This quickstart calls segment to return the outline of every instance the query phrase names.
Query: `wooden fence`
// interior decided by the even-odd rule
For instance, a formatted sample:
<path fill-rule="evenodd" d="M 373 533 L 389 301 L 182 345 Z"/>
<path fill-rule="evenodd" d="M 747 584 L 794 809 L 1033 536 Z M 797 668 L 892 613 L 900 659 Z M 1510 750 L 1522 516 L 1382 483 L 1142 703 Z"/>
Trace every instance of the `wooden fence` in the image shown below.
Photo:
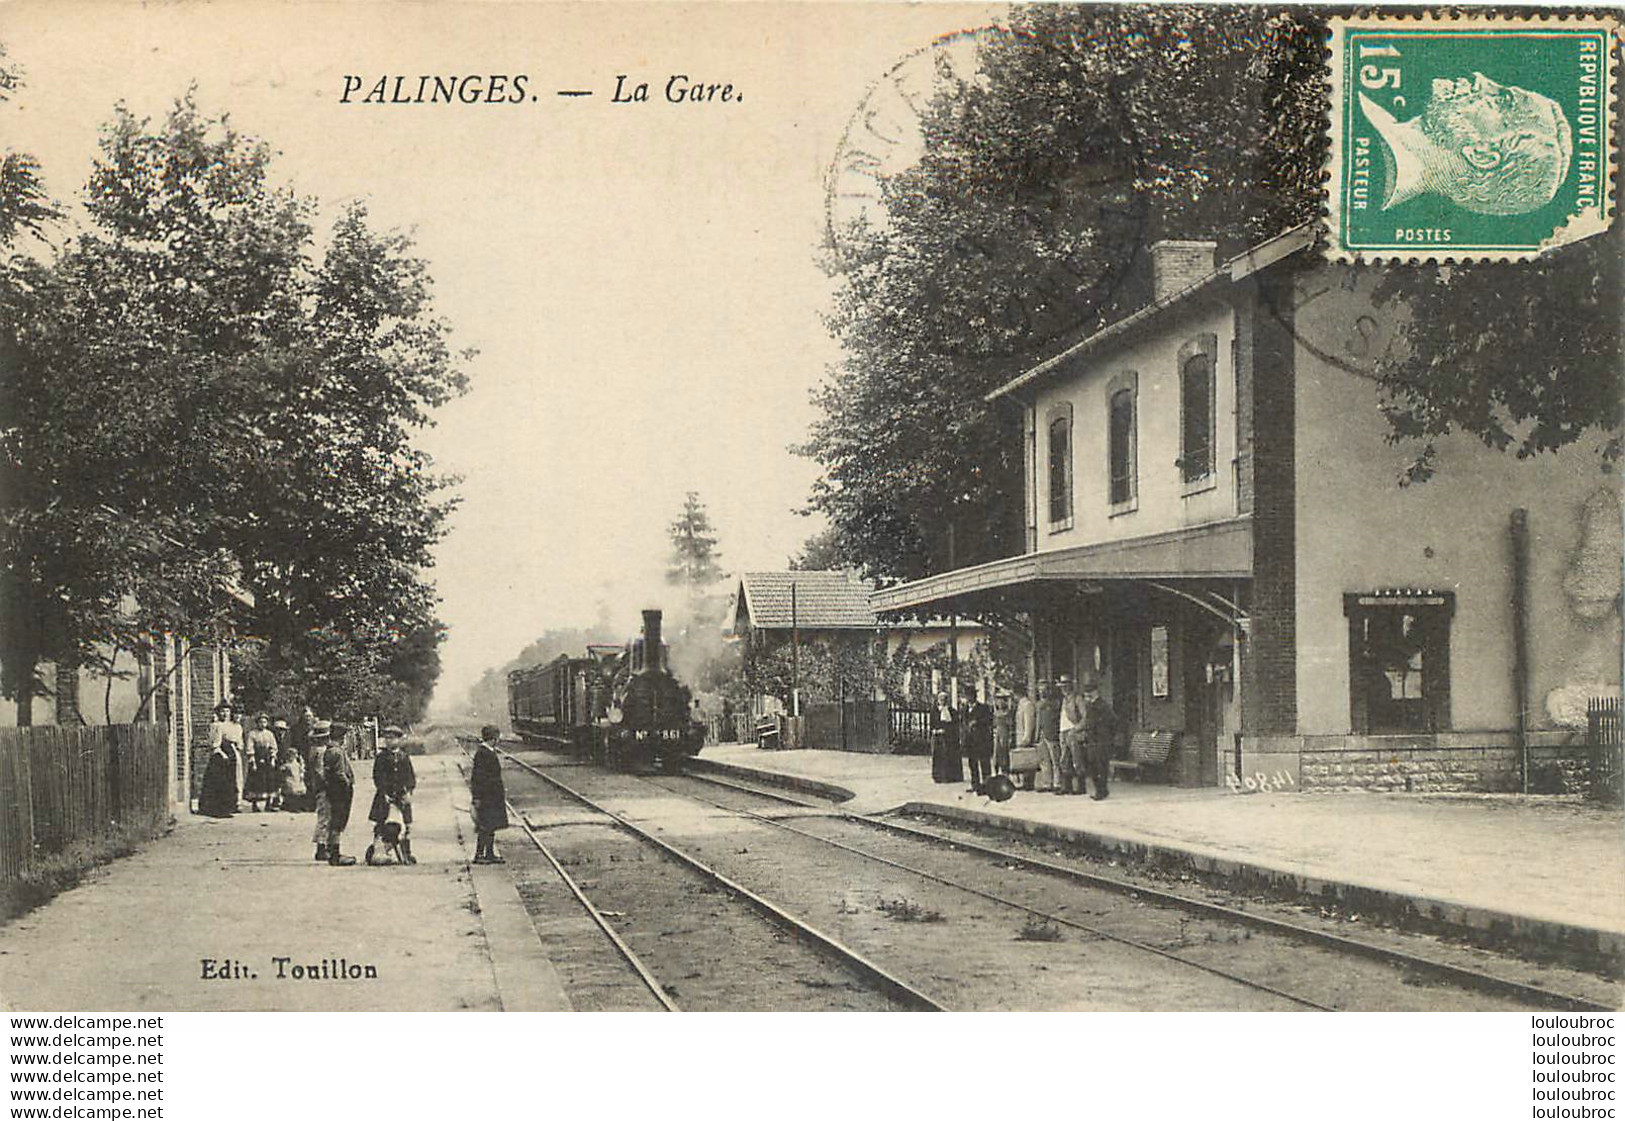
<path fill-rule="evenodd" d="M 889 707 L 886 701 L 850 700 L 843 703 L 809 704 L 806 708 L 806 747 L 817 749 L 886 754 L 889 750 Z"/>
<path fill-rule="evenodd" d="M 719 716 L 708 717 L 706 721 L 707 730 L 705 743 L 709 744 L 732 743 L 752 743 L 755 725 L 747 713 L 735 713 L 727 717 Z"/>
<path fill-rule="evenodd" d="M 162 829 L 169 815 L 166 727 L 160 724 L 77 727 L 48 726 L 0 729 L 0 882 L 24 876 L 40 858 L 59 853 L 75 843 L 96 839 L 121 826 L 150 837 Z"/>

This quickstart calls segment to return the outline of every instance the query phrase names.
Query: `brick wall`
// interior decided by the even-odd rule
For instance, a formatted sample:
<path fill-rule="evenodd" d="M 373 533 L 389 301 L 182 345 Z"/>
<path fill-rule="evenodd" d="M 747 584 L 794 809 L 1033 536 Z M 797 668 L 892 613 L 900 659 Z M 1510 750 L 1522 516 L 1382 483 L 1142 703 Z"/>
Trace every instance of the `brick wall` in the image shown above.
<path fill-rule="evenodd" d="M 1518 752 L 1512 747 L 1412 748 L 1376 748 L 1312 751 L 1306 748 L 1301 757 L 1299 780 L 1302 790 L 1366 790 L 1382 792 L 1506 792 L 1520 789 Z"/>
<path fill-rule="evenodd" d="M 1513 730 L 1441 733 L 1435 736 L 1313 736 L 1301 737 L 1299 783 L 1303 791 L 1350 790 L 1426 793 L 1457 792 L 1520 792 L 1523 788 L 1520 753 Z M 1583 793 L 1589 764 L 1588 748 L 1565 732 L 1536 733 L 1529 749 L 1532 794 Z"/>
<path fill-rule="evenodd" d="M 206 735 L 209 724 L 213 721 L 213 711 L 217 702 L 216 691 L 215 652 L 212 648 L 198 646 L 189 650 L 187 656 L 189 660 L 188 671 L 191 675 L 190 720 L 194 737 Z"/>
<path fill-rule="evenodd" d="M 1254 392 L 1253 373 L 1255 361 L 1255 309 L 1249 299 L 1236 300 L 1235 315 L 1235 335 L 1232 345 L 1231 357 L 1235 380 L 1235 474 L 1237 513 L 1250 515 L 1254 507 L 1254 451 L 1253 426 Z"/>
<path fill-rule="evenodd" d="M 1214 272 L 1217 243 L 1210 241 L 1188 241 L 1166 240 L 1153 243 L 1150 248 L 1152 271 L 1153 298 L 1159 301 L 1192 285 Z"/>
<path fill-rule="evenodd" d="M 1296 673 L 1295 462 L 1294 353 L 1291 318 L 1291 274 L 1283 268 L 1259 275 L 1259 290 L 1251 320 L 1251 360 L 1252 500 L 1254 569 L 1249 606 L 1251 626 L 1243 657 L 1243 732 L 1248 734 L 1297 732 Z"/>
<path fill-rule="evenodd" d="M 54 691 L 54 723 L 60 726 L 78 726 L 80 722 L 79 672 L 78 667 L 59 663 L 55 668 Z"/>

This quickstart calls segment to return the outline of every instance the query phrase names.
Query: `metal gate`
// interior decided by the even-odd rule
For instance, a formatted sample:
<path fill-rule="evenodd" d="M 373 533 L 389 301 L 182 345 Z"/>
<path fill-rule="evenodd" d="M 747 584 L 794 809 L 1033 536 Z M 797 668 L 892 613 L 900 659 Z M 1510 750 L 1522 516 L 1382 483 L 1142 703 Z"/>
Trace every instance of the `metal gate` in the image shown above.
<path fill-rule="evenodd" d="M 1621 699 L 1617 697 L 1591 698 L 1587 706 L 1588 727 L 1587 740 L 1589 759 L 1588 794 L 1593 799 L 1619 805 L 1622 800 L 1622 777 L 1625 773 L 1625 768 L 1622 764 Z"/>

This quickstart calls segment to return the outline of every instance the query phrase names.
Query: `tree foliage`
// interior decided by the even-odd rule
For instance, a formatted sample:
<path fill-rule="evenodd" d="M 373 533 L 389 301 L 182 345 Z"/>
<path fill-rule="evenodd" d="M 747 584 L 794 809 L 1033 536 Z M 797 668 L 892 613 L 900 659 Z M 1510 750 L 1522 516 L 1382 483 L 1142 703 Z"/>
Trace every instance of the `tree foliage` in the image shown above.
<path fill-rule="evenodd" d="M 872 695 L 877 681 L 877 663 L 883 659 L 884 649 L 872 634 L 804 636 L 794 649 L 790 636 L 776 633 L 765 642 L 747 647 L 742 658 L 743 695 L 771 695 L 789 708 L 795 690 L 799 688 L 802 705 L 863 699 Z"/>
<path fill-rule="evenodd" d="M 826 528 L 805 541 L 800 551 L 789 560 L 788 568 L 793 571 L 830 571 L 846 567 L 846 559 L 841 552 L 839 540 L 833 528 Z"/>
<path fill-rule="evenodd" d="M 1435 443 L 1454 429 L 1470 433 L 1492 448 L 1527 458 L 1591 438 L 1598 445 L 1600 466 L 1615 465 L 1621 454 L 1620 428 L 1625 400 L 1625 353 L 1622 349 L 1622 243 L 1617 229 L 1517 266 L 1515 284 L 1504 265 L 1486 264 L 1394 270 L 1379 287 L 1379 297 L 1403 300 L 1411 313 L 1402 323 L 1400 344 L 1390 349 L 1377 364 L 1385 412 L 1396 440 L 1414 441 L 1418 450 L 1406 474 L 1406 481 L 1425 481 L 1435 471 Z"/>
<path fill-rule="evenodd" d="M 925 154 L 881 184 L 884 221 L 839 229 L 825 256 L 840 282 L 829 324 L 846 355 L 813 396 L 821 415 L 803 449 L 826 469 L 811 502 L 831 520 L 835 552 L 880 578 L 911 578 L 1020 550 L 1019 418 L 982 400 L 987 392 L 1149 299 L 1148 245 L 1164 237 L 1217 240 L 1221 257 L 1319 216 L 1327 139 L 1322 118 L 1324 19 L 1311 10 L 1144 5 L 1105 7 L 1042 5 L 1016 11 L 1005 31 L 979 40 L 979 76 L 940 70 L 937 94 L 919 121 Z M 1621 243 L 1611 236 L 1590 240 L 1516 269 L 1487 265 L 1390 272 L 1380 295 L 1409 305 L 1406 339 L 1378 368 L 1394 438 L 1422 438 L 1414 480 L 1432 470 L 1432 441 L 1456 429 L 1526 457 L 1602 432 L 1605 461 L 1619 455 Z"/>
<path fill-rule="evenodd" d="M 44 188 L 37 160 L 29 154 L 7 150 L 0 153 L 0 249 L 9 249 L 20 233 L 41 234 L 48 225 L 60 217 L 60 211 L 49 198 Z M 0 101 L 10 101 L 23 84 L 22 75 L 18 67 L 5 61 L 7 51 L 0 43 Z"/>
<path fill-rule="evenodd" d="M 1304 16 L 1261 10 L 1169 6 L 1100 7 L 1042 6 L 1017 11 L 1006 32 L 981 40 L 979 77 L 947 75 L 921 122 L 925 153 L 917 165 L 882 183 L 885 223 L 837 230 L 840 287 L 829 323 L 847 355 L 814 397 L 822 414 L 804 450 L 827 470 L 811 500 L 832 522 L 839 550 L 878 577 L 908 577 L 1009 553 L 1020 546 L 1020 433 L 1013 417 L 982 401 L 986 392 L 1146 297 L 1146 246 L 1160 237 L 1215 237 L 1232 247 L 1312 217 L 1317 211 L 1322 129 L 1318 97 L 1320 29 Z"/>
<path fill-rule="evenodd" d="M 251 635 L 270 645 L 281 668 L 335 666 L 334 643 L 349 643 L 345 657 L 387 675 L 397 642 L 440 634 L 424 572 L 453 502 L 412 439 L 434 408 L 466 388 L 445 324 L 433 316 L 427 270 L 403 236 L 373 231 L 359 203 L 342 209 L 323 246 L 315 238 L 316 203 L 272 182 L 270 148 L 199 110 L 189 94 L 161 122 L 139 119 L 120 106 L 106 128 L 84 198 L 90 224 L 50 261 L 25 267 L 9 310 L 11 356 L 0 376 L 6 612 L 28 621 L 4 652 L 7 695 L 26 691 L 38 660 L 92 661 L 100 643 L 138 650 L 152 632 L 170 630 L 204 641 Z"/>
<path fill-rule="evenodd" d="M 297 713 L 306 703 L 322 715 L 352 722 L 376 715 L 382 723 L 411 724 L 420 720 L 427 708 L 441 669 L 439 648 L 444 636 L 444 625 L 432 621 L 398 638 L 387 632 L 346 633 L 324 626 L 297 646 L 275 645 L 260 640 L 240 643 L 234 653 L 233 687 L 237 704 L 248 712 Z"/>
<path fill-rule="evenodd" d="M 725 576 L 718 562 L 717 539 L 707 511 L 696 491 L 686 493 L 683 512 L 668 528 L 671 552 L 666 572 L 667 583 L 683 589 L 690 597 L 702 595 Z"/>

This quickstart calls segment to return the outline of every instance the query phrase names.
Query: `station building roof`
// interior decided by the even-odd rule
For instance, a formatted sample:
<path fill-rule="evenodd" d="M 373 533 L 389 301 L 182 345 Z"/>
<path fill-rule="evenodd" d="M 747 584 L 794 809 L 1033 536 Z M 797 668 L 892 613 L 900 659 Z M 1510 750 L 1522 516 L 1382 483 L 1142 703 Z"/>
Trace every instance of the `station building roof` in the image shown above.
<path fill-rule="evenodd" d="M 848 571 L 772 571 L 743 573 L 740 577 L 728 622 L 731 633 L 743 633 L 746 629 L 769 630 L 789 630 L 793 626 L 808 630 L 849 629 L 875 629 L 879 624 L 870 600 L 874 586 Z M 794 588 L 794 608 L 792 612 L 792 588 Z"/>

